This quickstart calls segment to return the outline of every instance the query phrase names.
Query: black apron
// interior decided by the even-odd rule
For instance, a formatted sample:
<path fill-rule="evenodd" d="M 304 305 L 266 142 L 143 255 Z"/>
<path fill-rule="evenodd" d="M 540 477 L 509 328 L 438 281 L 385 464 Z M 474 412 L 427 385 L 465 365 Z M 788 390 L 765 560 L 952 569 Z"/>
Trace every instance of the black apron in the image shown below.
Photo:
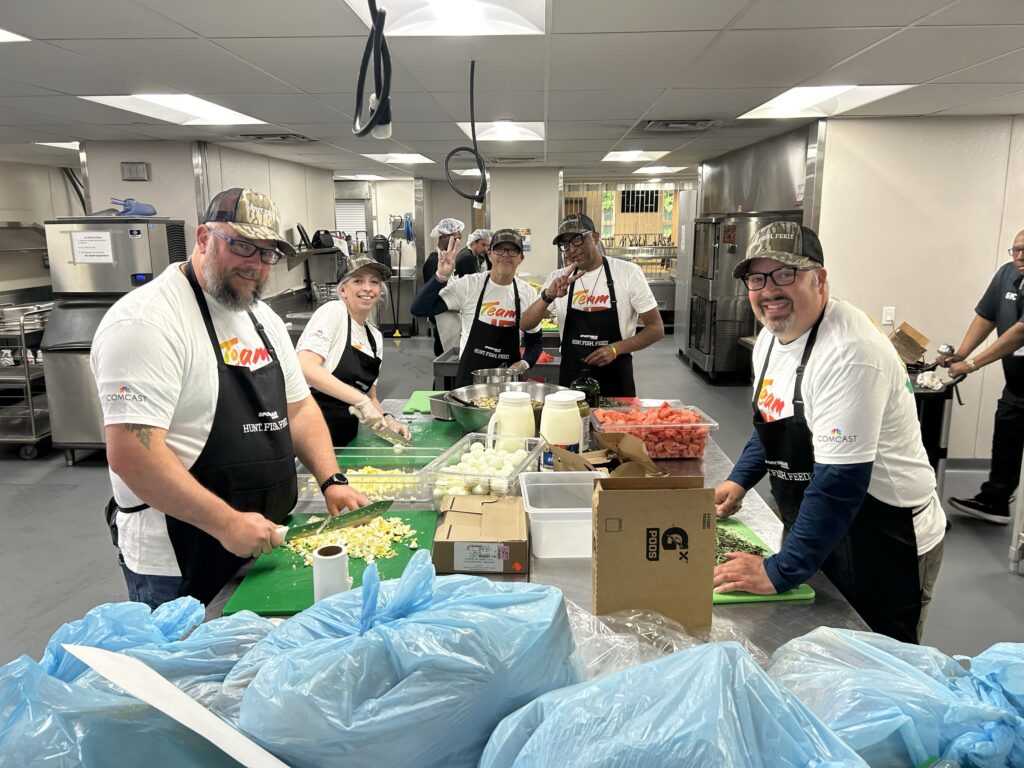
<path fill-rule="evenodd" d="M 378 377 L 381 361 L 376 355 L 377 350 L 372 331 L 367 328 L 367 337 L 373 354 L 369 355 L 353 347 L 351 343 L 353 319 L 349 316 L 347 337 L 342 355 L 337 366 L 332 373 L 334 377 L 366 394 L 369 393 Z M 329 428 L 333 447 L 347 446 L 354 438 L 358 432 L 359 419 L 349 413 L 349 404 L 313 389 L 312 394 L 320 407 Z"/>
<path fill-rule="evenodd" d="M 490 278 L 489 274 L 485 279 L 476 306 L 467 341 L 461 355 L 454 388 L 457 388 L 473 384 L 472 371 L 481 369 L 505 367 L 521 360 L 519 323 L 521 314 L 520 297 L 515 279 L 512 283 L 515 309 L 515 323 L 511 326 L 496 326 L 479 320 L 483 300 Z"/>
<path fill-rule="evenodd" d="M 189 262 L 184 271 L 196 298 L 217 361 L 218 377 L 218 397 L 209 435 L 202 451 L 189 470 L 198 483 L 238 511 L 259 512 L 275 523 L 283 523 L 297 501 L 297 479 L 293 446 L 287 416 L 288 406 L 284 376 L 277 356 L 262 326 L 251 312 L 247 313 L 271 359 L 270 363 L 254 371 L 244 366 L 230 366 L 224 362 L 206 299 Z M 169 515 L 165 516 L 169 536 L 182 576 L 179 596 L 193 596 L 205 604 L 212 600 L 246 560 L 229 552 L 212 536 Z M 119 511 L 137 512 L 149 506 L 143 504 Z"/>
<path fill-rule="evenodd" d="M 918 643 L 917 627 L 921 610 L 921 590 L 919 579 L 917 546 L 912 510 L 892 506 L 867 495 L 844 538 L 823 563 L 821 570 L 831 580 L 873 631 L 910 643 Z M 778 504 L 784 526 L 784 541 L 795 522 L 815 464 L 812 436 L 805 420 L 802 387 L 804 371 L 815 342 L 824 311 L 810 332 L 795 379 L 792 416 L 774 421 L 764 421 L 757 405 L 774 342 L 773 337 L 752 401 L 754 426 L 763 447 L 772 493 Z"/>
<path fill-rule="evenodd" d="M 573 309 L 571 289 L 567 299 L 565 326 L 562 330 L 561 354 L 559 384 L 567 387 L 581 375 L 585 358 L 599 347 L 610 345 L 622 340 L 617 311 L 617 302 L 614 284 L 607 258 L 603 263 L 609 294 L 610 305 L 606 310 L 589 312 Z M 612 362 L 605 366 L 589 366 L 589 376 L 598 381 L 603 397 L 635 397 L 636 393 L 631 354 L 618 354 Z"/>

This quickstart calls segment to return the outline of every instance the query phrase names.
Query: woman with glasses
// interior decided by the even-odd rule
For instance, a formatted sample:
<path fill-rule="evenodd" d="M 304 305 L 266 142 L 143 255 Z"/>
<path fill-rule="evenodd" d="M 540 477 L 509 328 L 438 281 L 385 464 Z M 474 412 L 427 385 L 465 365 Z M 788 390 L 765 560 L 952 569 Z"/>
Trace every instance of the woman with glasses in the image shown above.
<path fill-rule="evenodd" d="M 455 383 L 456 388 L 472 384 L 472 372 L 477 369 L 506 367 L 521 373 L 535 364 L 542 351 L 540 327 L 532 327 L 523 335 L 524 355 L 520 356 L 520 328 L 523 308 L 533 303 L 537 295 L 535 290 L 524 281 L 516 277 L 516 272 L 524 257 L 522 239 L 513 229 L 500 229 L 493 233 L 490 250 L 491 268 L 489 272 L 475 274 L 448 281 L 455 269 L 455 253 L 450 249 L 441 254 L 436 273 L 414 298 L 411 308 L 413 314 L 420 317 L 431 317 L 450 310 L 458 312 L 461 319 L 460 361 Z"/>
<path fill-rule="evenodd" d="M 338 300 L 323 305 L 313 314 L 296 346 L 299 361 L 304 375 L 325 417 L 335 447 L 348 445 L 355 438 L 360 421 L 374 428 L 389 428 L 409 438 L 409 429 L 390 414 L 385 414 L 377 397 L 377 382 L 382 359 L 383 339 L 380 331 L 368 322 L 372 310 L 387 301 L 386 281 L 391 278 L 391 270 L 370 256 L 349 258 L 343 272 L 339 275 Z M 354 408 L 359 415 L 353 415 L 349 408 Z"/>

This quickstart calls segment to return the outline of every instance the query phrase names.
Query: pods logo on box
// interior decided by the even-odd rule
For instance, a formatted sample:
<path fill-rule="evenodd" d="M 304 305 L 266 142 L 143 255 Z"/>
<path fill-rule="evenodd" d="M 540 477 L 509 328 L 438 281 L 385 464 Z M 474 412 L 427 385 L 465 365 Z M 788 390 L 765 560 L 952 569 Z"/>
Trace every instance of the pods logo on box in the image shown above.
<path fill-rule="evenodd" d="M 679 559 L 688 562 L 688 535 L 684 529 L 677 527 L 670 527 L 663 532 L 658 528 L 647 528 L 645 540 L 646 550 L 646 560 L 651 561 L 659 561 L 661 550 L 678 552 Z"/>

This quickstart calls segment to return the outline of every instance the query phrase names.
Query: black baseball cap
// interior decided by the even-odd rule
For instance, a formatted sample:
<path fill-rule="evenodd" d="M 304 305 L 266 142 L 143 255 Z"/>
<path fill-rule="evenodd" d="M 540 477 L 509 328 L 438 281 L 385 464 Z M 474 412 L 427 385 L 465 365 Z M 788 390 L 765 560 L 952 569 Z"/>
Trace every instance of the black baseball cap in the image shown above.
<path fill-rule="evenodd" d="M 518 249 L 520 253 L 523 253 L 523 244 L 521 236 L 517 231 L 508 228 L 504 228 L 495 231 L 491 238 L 491 250 L 502 244 L 512 244 Z"/>

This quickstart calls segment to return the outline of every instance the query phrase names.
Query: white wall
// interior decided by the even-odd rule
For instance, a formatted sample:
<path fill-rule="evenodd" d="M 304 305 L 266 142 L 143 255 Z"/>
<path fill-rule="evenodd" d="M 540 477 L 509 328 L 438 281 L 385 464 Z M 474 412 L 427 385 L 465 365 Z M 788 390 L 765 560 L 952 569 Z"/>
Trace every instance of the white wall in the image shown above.
<path fill-rule="evenodd" d="M 1024 227 L 1024 180 L 1019 171 L 1024 165 L 1024 121 L 1017 117 L 982 117 L 978 118 L 913 118 L 830 120 L 827 133 L 820 232 L 833 295 L 851 301 L 880 322 L 882 306 L 896 307 L 896 325 L 906 320 L 932 340 L 926 357 L 932 360 L 940 343 L 959 344 L 974 314 L 973 309 L 997 268 L 1008 260 L 1006 252 L 1016 232 Z M 949 456 L 959 458 L 989 458 L 991 449 L 992 416 L 1003 381 L 1000 365 L 994 364 L 967 378 L 960 388 L 966 405 L 954 407 Z"/>
<path fill-rule="evenodd" d="M 557 265 L 557 250 L 552 241 L 556 235 L 559 216 L 558 186 L 559 170 L 549 168 L 530 168 L 524 169 L 492 168 L 490 172 L 491 180 L 490 202 L 491 206 L 490 220 L 492 229 L 509 228 L 528 228 L 532 230 L 532 250 L 527 254 L 518 274 L 532 277 L 541 282 Z"/>
<path fill-rule="evenodd" d="M 436 239 L 429 238 L 429 233 L 442 218 L 456 218 L 465 224 L 464 238 L 473 231 L 472 220 L 472 202 L 459 196 L 451 188 L 446 181 L 432 181 L 424 180 L 424 209 L 425 213 L 424 234 L 426 241 L 423 253 L 428 254 L 436 248 Z"/>
<path fill-rule="evenodd" d="M 47 220 L 58 216 L 79 215 L 83 213 L 79 202 L 59 169 L 40 165 L 0 162 L 0 221 L 42 225 Z M 51 285 L 50 271 L 43 266 L 41 257 L 18 254 L 0 255 L 0 292 Z M 78 157 L 73 156 L 69 165 L 78 170 Z"/>

